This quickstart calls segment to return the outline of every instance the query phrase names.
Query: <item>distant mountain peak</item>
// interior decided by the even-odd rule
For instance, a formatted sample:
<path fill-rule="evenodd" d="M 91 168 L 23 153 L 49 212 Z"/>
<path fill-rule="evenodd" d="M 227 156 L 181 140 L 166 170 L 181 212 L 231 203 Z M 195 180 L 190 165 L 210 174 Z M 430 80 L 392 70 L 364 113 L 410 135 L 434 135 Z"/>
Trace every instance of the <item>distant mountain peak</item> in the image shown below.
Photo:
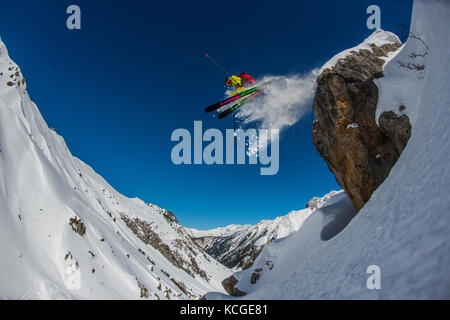
<path fill-rule="evenodd" d="M 195 229 L 187 228 L 187 230 L 190 234 L 201 247 L 212 256 L 229 268 L 248 268 L 253 262 L 266 244 L 274 240 L 284 238 L 299 230 L 303 223 L 311 213 L 323 206 L 331 197 L 344 191 L 332 191 L 321 198 L 315 197 L 309 201 L 305 209 L 297 211 L 292 211 L 286 215 L 278 217 L 272 220 L 263 220 L 255 225 L 229 225 L 229 226 L 200 231 Z"/>

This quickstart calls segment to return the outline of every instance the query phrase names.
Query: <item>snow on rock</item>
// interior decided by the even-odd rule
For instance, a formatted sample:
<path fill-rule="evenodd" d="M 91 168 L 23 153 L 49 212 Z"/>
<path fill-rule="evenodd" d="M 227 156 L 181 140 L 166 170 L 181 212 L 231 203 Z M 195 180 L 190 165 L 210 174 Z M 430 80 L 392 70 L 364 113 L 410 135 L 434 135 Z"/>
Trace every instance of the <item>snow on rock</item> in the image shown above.
<path fill-rule="evenodd" d="M 301 229 L 288 238 L 270 243 L 263 250 L 251 268 L 236 274 L 237 289 L 247 292 L 246 299 L 450 299 L 450 224 L 448 187 L 450 183 L 449 161 L 450 157 L 450 111 L 450 74 L 444 70 L 450 60 L 450 33 L 442 31 L 450 29 L 450 2 L 442 0 L 414 0 L 411 30 L 414 34 L 419 34 L 429 48 L 429 53 L 423 61 L 425 68 L 422 72 L 402 68 L 397 61 L 404 61 L 412 51 L 421 49 L 422 45 L 415 39 L 409 38 L 402 50 L 385 67 L 385 77 L 379 80 L 381 97 L 378 107 L 385 110 L 396 108 L 399 103 L 404 104 L 409 113 L 413 126 L 411 138 L 399 159 L 384 182 L 373 194 L 371 198 L 346 227 L 329 239 L 324 239 L 320 236 L 325 228 L 323 217 L 330 206 L 335 213 L 340 211 L 344 217 L 352 214 L 345 208 L 345 197 L 322 208 L 324 215 L 312 214 L 304 223 Z M 368 266 L 377 265 L 381 273 L 381 288 L 369 290 L 367 286 Z M 252 285 L 251 276 L 257 268 L 262 268 L 258 281 Z M 209 293 L 207 299 L 221 299 L 227 297 L 219 293 Z M 273 266 L 271 270 L 265 265 L 269 262 Z"/>
<path fill-rule="evenodd" d="M 320 68 L 319 74 L 321 74 L 324 70 L 329 69 L 334 67 L 339 60 L 343 59 L 352 54 L 352 52 L 357 51 L 364 49 L 368 50 L 372 52 L 372 48 L 371 44 L 375 44 L 376 46 L 380 47 L 386 44 L 395 43 L 401 44 L 400 39 L 394 34 L 390 32 L 379 29 L 374 32 L 360 44 L 352 48 L 345 50 L 334 56 L 326 63 Z M 383 57 L 387 62 L 394 57 L 396 53 L 390 53 L 387 57 Z"/>
<path fill-rule="evenodd" d="M 228 270 L 204 252 L 183 229 L 172 213 L 154 205 L 148 205 L 138 199 L 130 199 L 117 192 L 89 166 L 71 155 L 62 137 L 48 127 L 34 103 L 29 98 L 21 70 L 9 57 L 5 45 L 0 42 L 0 298 L 19 299 L 194 299 L 211 290 L 223 290 L 220 281 L 230 274 Z"/>
<path fill-rule="evenodd" d="M 436 56 L 436 52 L 433 52 L 438 45 L 441 49 L 444 46 L 434 43 L 434 49 L 431 45 L 431 41 L 440 41 L 436 39 L 428 39 L 424 40 L 421 29 L 429 27 L 424 25 L 426 21 L 416 21 L 416 28 L 410 32 L 419 38 L 411 37 L 408 39 L 403 49 L 396 52 L 395 61 L 386 64 L 383 71 L 384 77 L 374 80 L 377 86 L 380 94 L 377 106 L 376 114 L 375 118 L 378 124 L 380 116 L 383 112 L 393 111 L 398 115 L 406 114 L 413 126 L 417 119 L 421 106 L 418 97 L 423 95 L 422 91 L 426 87 L 423 85 L 425 74 L 428 73 L 428 67 L 422 70 L 413 70 L 401 65 L 406 65 L 410 63 L 417 66 L 426 66 L 428 60 Z M 438 69 L 433 71 L 441 72 L 443 71 Z M 441 5 L 435 3 L 436 8 Z M 440 32 L 439 29 L 435 32 Z"/>

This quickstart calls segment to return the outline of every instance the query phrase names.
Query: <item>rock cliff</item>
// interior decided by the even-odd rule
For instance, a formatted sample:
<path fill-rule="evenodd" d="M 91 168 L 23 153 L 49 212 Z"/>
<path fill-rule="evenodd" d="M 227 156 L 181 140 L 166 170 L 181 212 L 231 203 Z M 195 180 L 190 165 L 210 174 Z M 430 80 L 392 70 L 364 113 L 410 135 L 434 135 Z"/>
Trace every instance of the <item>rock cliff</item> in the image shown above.
<path fill-rule="evenodd" d="M 339 184 L 346 192 L 356 209 L 360 210 L 370 198 L 375 189 L 383 182 L 398 159 L 404 148 L 411 134 L 411 126 L 407 115 L 398 115 L 392 111 L 381 113 L 377 123 L 375 116 L 378 99 L 378 89 L 373 80 L 383 76 L 383 68 L 386 58 L 401 46 L 400 41 L 392 41 L 380 45 L 375 43 L 366 43 L 365 47 L 350 51 L 345 57 L 338 59 L 334 66 L 324 69 L 318 77 L 313 106 L 315 117 L 312 129 L 313 142 L 319 154 L 323 157 Z M 381 30 L 374 33 L 379 37 L 383 33 L 393 35 Z M 398 109 L 403 110 L 406 106 L 392 106 L 392 110 Z"/>

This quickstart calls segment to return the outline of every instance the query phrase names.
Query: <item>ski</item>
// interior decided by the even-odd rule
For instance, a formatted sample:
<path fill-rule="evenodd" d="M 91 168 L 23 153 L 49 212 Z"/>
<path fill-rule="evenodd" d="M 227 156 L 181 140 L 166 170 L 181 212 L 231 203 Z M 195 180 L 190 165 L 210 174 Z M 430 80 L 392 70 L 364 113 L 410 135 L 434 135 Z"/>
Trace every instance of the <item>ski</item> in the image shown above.
<path fill-rule="evenodd" d="M 263 90 L 259 89 L 250 95 L 245 97 L 244 99 L 231 107 L 227 109 L 218 115 L 219 120 L 224 118 L 238 109 L 243 105 L 257 96 L 263 92 Z"/>
<path fill-rule="evenodd" d="M 255 92 L 256 91 L 260 89 L 258 87 L 254 87 L 247 90 L 235 95 L 235 96 L 227 98 L 221 101 L 211 105 L 206 108 L 205 107 L 205 112 L 211 112 L 220 108 L 225 105 L 230 103 L 236 100 L 244 97 Z"/>

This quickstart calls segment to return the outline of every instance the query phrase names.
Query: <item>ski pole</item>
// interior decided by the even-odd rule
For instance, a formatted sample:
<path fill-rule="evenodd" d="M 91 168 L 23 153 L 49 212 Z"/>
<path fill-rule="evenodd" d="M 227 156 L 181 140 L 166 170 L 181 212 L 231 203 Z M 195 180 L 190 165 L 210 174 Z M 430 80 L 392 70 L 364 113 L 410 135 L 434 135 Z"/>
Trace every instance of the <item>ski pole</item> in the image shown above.
<path fill-rule="evenodd" d="M 216 61 L 207 53 L 205 53 L 205 57 L 209 59 L 218 67 L 229 77 L 230 75 L 225 68 Z"/>

